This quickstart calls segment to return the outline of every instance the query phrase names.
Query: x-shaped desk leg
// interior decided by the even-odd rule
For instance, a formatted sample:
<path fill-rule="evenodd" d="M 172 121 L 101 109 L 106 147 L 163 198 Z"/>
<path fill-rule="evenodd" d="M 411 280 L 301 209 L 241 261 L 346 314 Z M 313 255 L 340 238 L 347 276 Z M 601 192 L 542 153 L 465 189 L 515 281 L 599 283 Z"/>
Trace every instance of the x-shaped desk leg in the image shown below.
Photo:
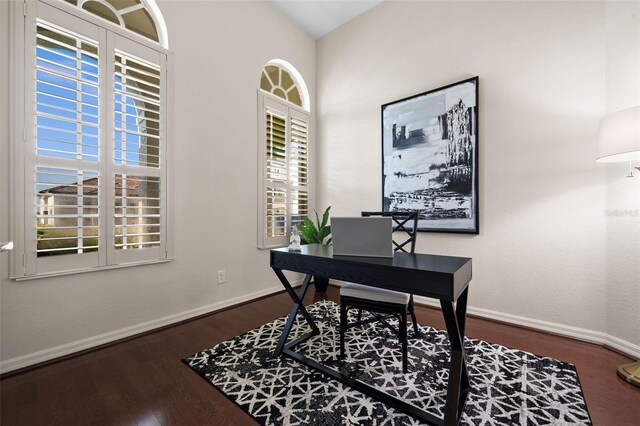
<path fill-rule="evenodd" d="M 319 330 L 310 314 L 307 311 L 303 304 L 303 300 L 309 285 L 312 276 L 307 274 L 305 278 L 298 294 L 297 295 L 291 285 L 281 270 L 272 268 L 278 277 L 288 293 L 293 300 L 294 304 L 289 315 L 286 323 L 281 335 L 275 352 L 275 356 L 279 356 L 285 347 L 289 334 L 294 323 L 299 310 L 313 331 L 297 339 L 288 346 L 294 346 L 304 340 L 313 335 L 319 335 Z"/>

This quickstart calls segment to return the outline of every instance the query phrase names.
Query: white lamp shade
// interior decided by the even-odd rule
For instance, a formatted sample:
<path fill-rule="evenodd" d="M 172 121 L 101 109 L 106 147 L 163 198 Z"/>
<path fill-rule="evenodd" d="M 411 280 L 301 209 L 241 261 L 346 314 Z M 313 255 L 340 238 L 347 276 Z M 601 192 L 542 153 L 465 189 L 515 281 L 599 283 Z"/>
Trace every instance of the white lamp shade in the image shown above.
<path fill-rule="evenodd" d="M 600 123 L 596 157 L 598 162 L 623 162 L 640 160 L 640 106 L 638 106 L 611 114 L 603 118 Z"/>

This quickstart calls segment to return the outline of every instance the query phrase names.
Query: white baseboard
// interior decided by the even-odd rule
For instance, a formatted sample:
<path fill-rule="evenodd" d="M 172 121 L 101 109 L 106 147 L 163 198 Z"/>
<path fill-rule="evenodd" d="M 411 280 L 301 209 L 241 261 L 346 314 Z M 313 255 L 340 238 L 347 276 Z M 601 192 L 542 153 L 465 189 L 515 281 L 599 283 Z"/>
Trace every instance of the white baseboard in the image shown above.
<path fill-rule="evenodd" d="M 205 314 L 211 313 L 224 308 L 282 291 L 282 286 L 275 286 L 263 290 L 220 302 L 121 329 L 36 352 L 0 362 L 0 374 L 23 368 L 129 337 Z M 628 355 L 633 358 L 640 359 L 640 346 L 631 343 L 605 333 L 558 324 L 479 308 L 468 307 L 468 313 L 476 316 L 531 328 L 606 346 Z M 440 304 L 432 299 L 416 296 L 415 301 L 420 304 L 440 308 Z M 332 280 L 332 284 L 342 285 L 339 281 Z M 294 286 L 301 285 L 297 281 Z"/>
<path fill-rule="evenodd" d="M 466 309 L 468 314 L 484 318 L 521 326 L 567 337 L 596 344 L 603 345 L 636 359 L 640 359 L 640 346 L 631 343 L 605 333 L 571 326 L 544 321 L 470 306 Z M 416 296 L 414 299 L 416 303 L 434 307 L 440 308 L 440 303 L 432 299 Z"/>
<path fill-rule="evenodd" d="M 605 346 L 627 355 L 635 359 L 640 359 L 640 346 L 631 343 L 605 333 L 566 325 L 539 320 L 485 309 L 468 306 L 467 313 L 475 316 L 547 332 Z M 440 309 L 440 303 L 433 299 L 419 296 L 415 296 L 414 301 L 419 304 L 434 307 Z M 342 285 L 341 281 L 332 280 L 333 284 Z"/>
<path fill-rule="evenodd" d="M 179 322 L 241 303 L 282 291 L 283 286 L 275 286 L 263 290 L 220 302 L 139 324 L 77 341 L 6 360 L 0 362 L 0 374 L 26 367 L 105 344 Z M 300 283 L 293 283 L 294 286 Z"/>
<path fill-rule="evenodd" d="M 631 343 L 618 338 L 614 336 L 607 335 L 605 340 L 604 345 L 610 347 L 610 348 L 627 355 L 637 360 L 640 360 L 640 346 Z"/>

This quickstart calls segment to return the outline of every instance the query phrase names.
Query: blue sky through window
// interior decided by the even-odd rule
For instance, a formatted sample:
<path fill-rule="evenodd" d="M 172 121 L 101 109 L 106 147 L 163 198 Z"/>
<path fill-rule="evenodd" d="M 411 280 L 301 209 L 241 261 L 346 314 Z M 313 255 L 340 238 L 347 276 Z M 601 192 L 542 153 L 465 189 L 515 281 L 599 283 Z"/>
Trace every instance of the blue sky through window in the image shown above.
<path fill-rule="evenodd" d="M 98 162 L 99 153 L 99 71 L 96 44 L 65 34 L 60 33 L 43 25 L 38 25 L 38 41 L 36 49 L 36 147 L 38 155 Z"/>
<path fill-rule="evenodd" d="M 38 45 L 36 49 L 36 149 L 38 155 L 98 162 L 100 145 L 100 121 L 99 62 L 97 54 L 97 44 L 58 32 L 43 25 L 38 26 Z M 131 91 L 131 87 L 122 84 L 122 76 L 115 74 L 114 80 L 115 88 L 114 110 L 115 128 L 115 142 L 114 159 L 116 164 L 143 165 L 147 161 L 142 137 L 145 133 L 139 122 L 142 111 L 137 107 L 135 97 L 123 94 Z"/>

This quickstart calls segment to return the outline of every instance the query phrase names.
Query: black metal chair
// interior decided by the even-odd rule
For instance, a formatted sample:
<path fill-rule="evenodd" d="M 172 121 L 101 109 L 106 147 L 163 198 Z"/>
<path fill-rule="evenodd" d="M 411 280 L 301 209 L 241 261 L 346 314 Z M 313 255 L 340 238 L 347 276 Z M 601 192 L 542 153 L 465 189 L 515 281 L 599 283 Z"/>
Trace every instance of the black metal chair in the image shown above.
<path fill-rule="evenodd" d="M 384 325 L 398 336 L 402 347 L 402 365 L 403 373 L 407 373 L 407 315 L 411 315 L 415 337 L 419 335 L 414 307 L 413 295 L 354 283 L 349 283 L 341 287 L 340 294 L 341 315 L 340 322 L 340 356 L 344 358 L 345 348 L 345 332 L 349 329 L 377 321 Z M 394 235 L 394 251 L 413 253 L 415 249 L 418 217 L 418 212 L 362 212 L 362 217 L 379 216 L 388 216 L 392 218 Z M 357 322 L 348 323 L 348 313 L 350 309 L 358 309 Z M 395 327 L 389 323 L 388 318 L 397 318 L 399 326 Z M 370 313 L 372 317 L 362 320 L 362 310 Z M 405 239 L 395 240 L 401 235 L 404 231 Z"/>

